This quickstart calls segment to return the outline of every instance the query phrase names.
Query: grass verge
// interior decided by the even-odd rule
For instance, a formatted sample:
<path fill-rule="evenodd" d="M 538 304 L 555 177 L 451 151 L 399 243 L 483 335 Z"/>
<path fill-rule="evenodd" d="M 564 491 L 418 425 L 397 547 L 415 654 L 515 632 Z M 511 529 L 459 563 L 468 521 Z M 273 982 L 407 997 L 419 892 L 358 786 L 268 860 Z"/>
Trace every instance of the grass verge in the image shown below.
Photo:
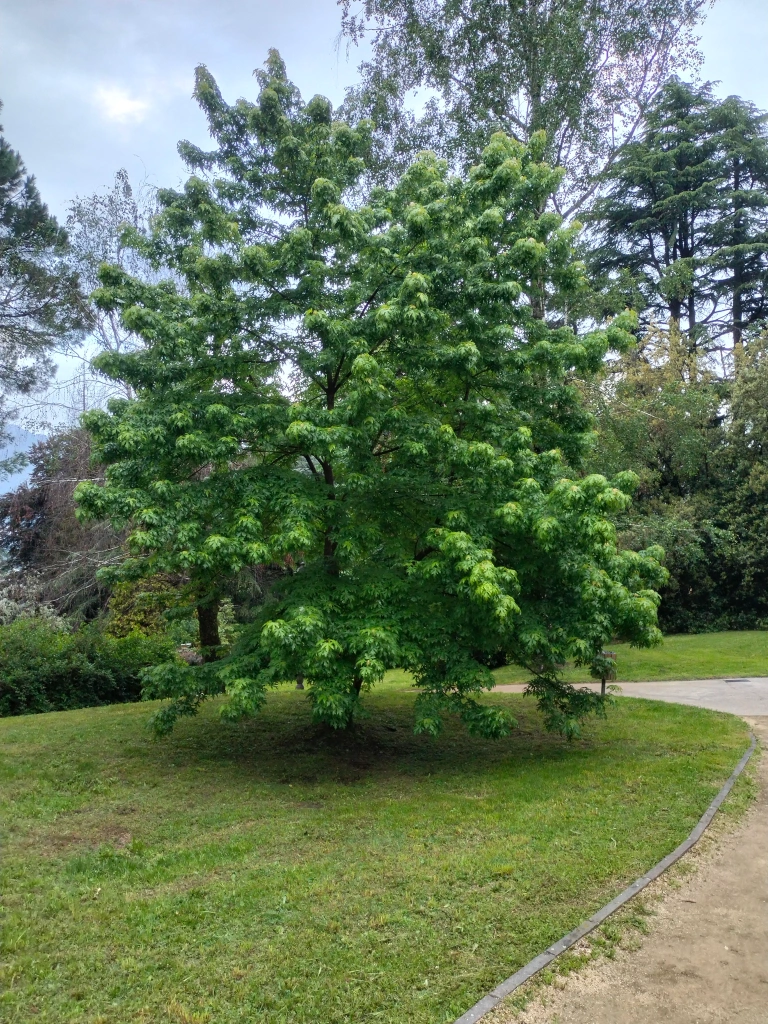
<path fill-rule="evenodd" d="M 528 1016 L 525 1012 L 537 1000 L 546 1008 L 552 991 L 564 987 L 569 976 L 601 961 L 629 955 L 639 949 L 648 935 L 652 933 L 659 906 L 672 894 L 680 890 L 686 881 L 714 856 L 723 840 L 737 828 L 759 795 L 758 768 L 763 752 L 760 744 L 707 830 L 697 844 L 681 859 L 599 927 L 554 961 L 550 967 L 536 975 L 504 1001 L 487 1017 L 487 1024 L 510 1024 Z"/>
<path fill-rule="evenodd" d="M 10 1022 L 263 1022 L 267 1024 L 435 1024 L 452 1020 L 495 984 L 585 918 L 687 836 L 747 745 L 747 728 L 741 720 L 701 709 L 621 699 L 607 722 L 593 723 L 574 744 L 545 734 L 531 701 L 516 694 L 492 695 L 515 712 L 521 728 L 498 744 L 470 737 L 452 723 L 437 742 L 412 735 L 412 694 L 392 683 L 367 701 L 371 716 L 349 736 L 330 736 L 311 725 L 306 702 L 298 692 L 275 692 L 258 720 L 233 726 L 218 722 L 214 705 L 159 743 L 145 733 L 146 704 L 0 720 L 0 813 L 4 822 L 2 874 L 3 911 L 0 1019 Z"/>
<path fill-rule="evenodd" d="M 768 676 L 768 631 L 734 631 L 703 634 L 666 636 L 661 647 L 650 649 L 635 649 L 626 644 L 611 645 L 611 649 L 617 653 L 617 681 L 652 681 L 761 676 Z M 495 672 L 499 684 L 526 682 L 531 676 L 518 666 L 509 666 Z M 576 682 L 592 681 L 587 669 L 568 667 L 562 676 L 565 681 Z"/>

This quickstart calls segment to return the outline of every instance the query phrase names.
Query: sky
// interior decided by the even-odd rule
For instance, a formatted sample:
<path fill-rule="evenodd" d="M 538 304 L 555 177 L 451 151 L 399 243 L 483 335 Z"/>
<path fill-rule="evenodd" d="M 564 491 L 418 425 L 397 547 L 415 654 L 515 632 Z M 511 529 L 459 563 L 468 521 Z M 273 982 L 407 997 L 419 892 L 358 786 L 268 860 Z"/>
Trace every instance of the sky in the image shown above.
<path fill-rule="evenodd" d="M 0 97 L 5 105 L 0 118 L 10 143 L 21 152 L 51 210 L 64 220 L 70 199 L 109 187 L 118 168 L 126 167 L 132 181 L 172 187 L 184 180 L 184 169 L 176 153 L 176 141 L 184 138 L 206 145 L 205 121 L 191 97 L 194 66 L 204 62 L 216 77 L 226 99 L 257 94 L 251 72 L 263 62 L 270 46 L 280 49 L 292 77 L 307 97 L 319 92 L 340 103 L 346 86 L 354 81 L 361 53 L 338 43 L 340 11 L 334 0 L 17 0 L 0 0 Z M 718 0 L 702 30 L 703 78 L 722 81 L 721 94 L 738 93 L 768 110 L 768 0 Z"/>
<path fill-rule="evenodd" d="M 337 46 L 341 12 L 333 0 L 95 0 L 0 0 L 0 97 L 5 105 L 0 118 L 7 139 L 22 155 L 29 170 L 35 174 L 44 199 L 58 216 L 64 216 L 70 198 L 108 187 L 118 167 L 126 167 L 133 182 L 147 178 L 152 184 L 173 186 L 183 179 L 184 170 L 175 150 L 179 138 L 206 144 L 205 120 L 191 97 L 194 67 L 202 62 L 212 70 L 227 100 L 257 95 L 252 70 L 263 63 L 271 46 L 280 49 L 291 76 L 308 97 L 319 91 L 340 103 L 346 85 L 353 80 L 358 57 L 346 62 L 346 43 Z"/>

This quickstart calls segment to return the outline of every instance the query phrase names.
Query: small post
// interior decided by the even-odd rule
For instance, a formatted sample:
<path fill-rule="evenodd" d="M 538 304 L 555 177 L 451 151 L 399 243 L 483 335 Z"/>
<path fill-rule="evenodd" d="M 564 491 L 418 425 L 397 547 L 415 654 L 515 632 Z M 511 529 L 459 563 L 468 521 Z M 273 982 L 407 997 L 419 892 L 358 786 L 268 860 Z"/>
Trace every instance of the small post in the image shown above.
<path fill-rule="evenodd" d="M 606 682 L 608 678 L 612 679 L 616 679 L 616 670 L 615 666 L 610 666 L 604 663 L 603 667 L 603 671 L 601 679 L 601 697 L 606 697 Z M 601 654 L 604 659 L 611 659 L 614 663 L 616 660 L 616 653 L 609 651 L 602 651 Z"/>

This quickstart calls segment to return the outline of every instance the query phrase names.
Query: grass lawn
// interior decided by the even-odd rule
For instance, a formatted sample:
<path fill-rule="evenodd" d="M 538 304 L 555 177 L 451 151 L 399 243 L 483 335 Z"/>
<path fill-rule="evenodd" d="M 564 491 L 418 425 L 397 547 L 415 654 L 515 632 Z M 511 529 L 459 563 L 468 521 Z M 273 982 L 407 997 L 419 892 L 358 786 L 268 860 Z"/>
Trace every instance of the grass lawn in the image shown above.
<path fill-rule="evenodd" d="M 488 698 L 515 709 L 521 728 L 501 743 L 472 738 L 452 723 L 438 741 L 413 736 L 409 683 L 394 680 L 367 700 L 371 715 L 351 735 L 329 736 L 311 725 L 304 695 L 288 690 L 273 693 L 259 719 L 237 725 L 220 723 L 213 705 L 163 741 L 146 734 L 147 705 L 128 705 L 0 720 L 0 783 L 2 930 L 0 1021 L 11 1022 L 327 1024 L 436 1024 L 452 1020 L 495 984 L 567 931 L 673 848 L 689 832 L 748 744 L 747 726 L 737 718 L 688 707 L 625 699 L 573 744 L 543 733 L 532 702 L 515 693 Z"/>
<path fill-rule="evenodd" d="M 690 635 L 674 635 L 666 637 L 660 647 L 647 650 L 630 648 L 627 644 L 612 645 L 610 649 L 617 653 L 617 681 L 654 681 L 717 678 L 745 676 L 768 676 L 768 631 L 735 631 Z M 500 669 L 496 674 L 499 683 L 526 682 L 530 676 L 516 666 Z M 571 668 L 565 671 L 563 678 L 570 682 L 591 681 L 588 670 Z"/>

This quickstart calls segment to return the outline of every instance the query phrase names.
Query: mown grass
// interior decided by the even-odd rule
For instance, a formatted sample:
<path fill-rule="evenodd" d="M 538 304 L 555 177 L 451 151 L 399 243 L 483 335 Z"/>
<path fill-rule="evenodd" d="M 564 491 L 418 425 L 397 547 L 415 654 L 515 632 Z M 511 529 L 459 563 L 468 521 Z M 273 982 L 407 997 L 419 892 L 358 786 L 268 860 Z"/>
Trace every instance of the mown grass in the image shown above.
<path fill-rule="evenodd" d="M 515 710 L 521 727 L 501 743 L 472 738 L 453 722 L 437 742 L 414 736 L 408 682 L 392 680 L 366 701 L 371 716 L 348 735 L 328 735 L 312 725 L 302 693 L 274 692 L 259 719 L 237 725 L 221 723 L 213 704 L 165 740 L 155 741 L 146 733 L 147 705 L 129 705 L 0 720 L 0 812 L 3 824 L 1 1020 L 9 1022 L 262 1022 L 266 1024 L 429 1024 L 451 1021 L 489 989 L 589 914 L 674 847 L 689 832 L 748 744 L 747 727 L 737 718 L 694 708 L 625 699 L 573 744 L 544 733 L 532 701 L 514 693 L 488 697 Z"/>
<path fill-rule="evenodd" d="M 703 634 L 666 636 L 661 647 L 649 649 L 635 649 L 626 644 L 611 645 L 610 649 L 616 652 L 617 681 L 652 681 L 761 676 L 768 676 L 768 631 L 734 631 Z M 496 674 L 499 683 L 526 682 L 530 675 L 515 665 L 498 670 Z M 573 682 L 591 681 L 586 668 L 576 669 L 571 666 L 563 674 L 564 681 Z"/>

